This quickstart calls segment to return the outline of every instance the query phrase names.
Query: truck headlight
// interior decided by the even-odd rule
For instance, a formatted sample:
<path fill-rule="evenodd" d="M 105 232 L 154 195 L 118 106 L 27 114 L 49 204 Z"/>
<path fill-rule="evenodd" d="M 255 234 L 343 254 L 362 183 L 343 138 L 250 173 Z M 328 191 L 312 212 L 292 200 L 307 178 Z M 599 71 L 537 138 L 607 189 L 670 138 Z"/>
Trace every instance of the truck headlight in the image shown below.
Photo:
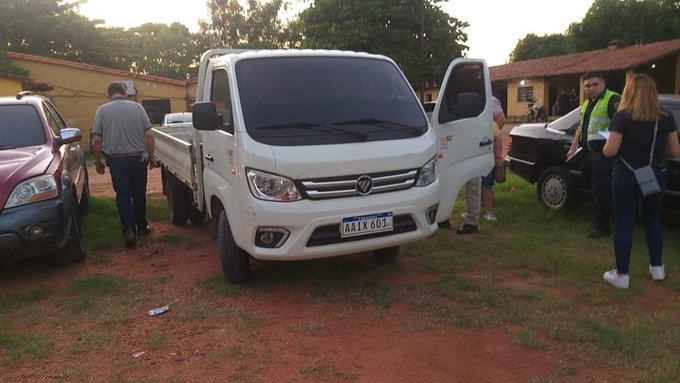
<path fill-rule="evenodd" d="M 58 190 L 57 183 L 54 177 L 49 175 L 43 175 L 26 180 L 18 184 L 11 193 L 6 203 L 5 208 L 15 207 L 54 198 L 58 196 Z"/>
<path fill-rule="evenodd" d="M 247 177 L 250 190 L 254 197 L 259 199 L 271 201 L 286 202 L 296 201 L 302 199 L 301 195 L 297 189 L 293 181 L 287 178 L 272 174 L 251 169 L 247 169 Z"/>
<path fill-rule="evenodd" d="M 436 158 L 433 158 L 421 168 L 418 179 L 415 186 L 426 186 L 434 182 L 437 178 L 437 163 Z"/>

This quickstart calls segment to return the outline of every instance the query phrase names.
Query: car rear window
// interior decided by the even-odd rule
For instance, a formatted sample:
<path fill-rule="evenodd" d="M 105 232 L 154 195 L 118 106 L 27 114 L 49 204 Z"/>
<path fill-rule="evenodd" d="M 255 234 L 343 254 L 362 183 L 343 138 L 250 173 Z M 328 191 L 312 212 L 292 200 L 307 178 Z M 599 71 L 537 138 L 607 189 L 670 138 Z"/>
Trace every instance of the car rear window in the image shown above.
<path fill-rule="evenodd" d="M 0 105 L 0 149 L 5 149 L 41 145 L 46 142 L 46 135 L 38 112 L 32 105 Z"/>

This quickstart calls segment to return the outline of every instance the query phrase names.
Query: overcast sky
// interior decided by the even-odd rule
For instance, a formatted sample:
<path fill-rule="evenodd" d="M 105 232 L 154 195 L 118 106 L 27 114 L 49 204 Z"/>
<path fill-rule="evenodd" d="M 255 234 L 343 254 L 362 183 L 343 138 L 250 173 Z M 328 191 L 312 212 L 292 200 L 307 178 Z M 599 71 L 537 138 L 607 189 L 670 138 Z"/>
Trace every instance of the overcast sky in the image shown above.
<path fill-rule="evenodd" d="M 471 25 L 464 30 L 468 35 L 467 44 L 470 48 L 468 57 L 485 59 L 490 66 L 506 63 L 509 55 L 519 40 L 529 33 L 540 35 L 565 32 L 571 22 L 580 22 L 594 0 L 449 0 L 440 4 L 443 10 L 462 21 L 466 21 Z M 202 0 L 89 0 L 79 8 L 81 14 L 91 19 L 104 19 L 107 26 L 134 27 L 149 22 L 169 24 L 173 22 L 180 22 L 193 31 L 197 31 L 197 19 L 206 18 L 206 2 Z"/>

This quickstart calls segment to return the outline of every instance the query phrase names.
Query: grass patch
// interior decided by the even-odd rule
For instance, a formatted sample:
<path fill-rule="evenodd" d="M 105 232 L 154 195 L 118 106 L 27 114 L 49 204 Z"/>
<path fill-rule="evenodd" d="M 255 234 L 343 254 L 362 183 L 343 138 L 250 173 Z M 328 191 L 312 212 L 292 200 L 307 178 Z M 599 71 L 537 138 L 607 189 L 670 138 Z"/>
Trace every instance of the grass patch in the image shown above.
<path fill-rule="evenodd" d="M 115 202 L 115 198 L 103 198 L 91 197 L 90 202 L 90 209 L 87 214 L 83 217 L 82 231 L 85 244 L 88 250 L 102 250 L 120 247 L 122 243 L 122 230 Z M 159 197 L 147 197 L 147 219 L 150 221 L 161 221 L 167 219 L 167 206 L 165 200 Z"/>
<path fill-rule="evenodd" d="M 0 349 L 4 352 L 0 354 L 0 364 L 8 364 L 12 366 L 16 366 L 25 362 L 36 361 L 42 359 L 51 353 L 52 340 L 48 336 L 23 333 L 13 328 L 9 321 L 0 319 Z"/>

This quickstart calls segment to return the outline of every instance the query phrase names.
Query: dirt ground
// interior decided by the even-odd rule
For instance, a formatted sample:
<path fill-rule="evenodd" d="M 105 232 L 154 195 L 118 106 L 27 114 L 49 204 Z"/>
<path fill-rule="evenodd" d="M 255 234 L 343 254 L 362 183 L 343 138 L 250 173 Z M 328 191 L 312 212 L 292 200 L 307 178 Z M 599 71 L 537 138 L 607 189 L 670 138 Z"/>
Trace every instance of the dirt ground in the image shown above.
<path fill-rule="evenodd" d="M 366 382 L 521 382 L 552 375 L 568 364 L 559 354 L 522 347 L 512 340 L 513 329 L 495 328 L 484 330 L 455 328 L 434 324 L 419 327 L 412 323 L 405 303 L 397 302 L 387 310 L 341 301 L 331 307 L 310 295 L 304 285 L 281 285 L 267 291 L 247 290 L 221 296 L 202 296 L 196 287 L 197 282 L 212 277 L 222 277 L 215 242 L 211 240 L 208 225 L 178 228 L 166 222 L 152 222 L 152 236 L 172 235 L 191 239 L 192 247 L 154 243 L 131 250 L 115 249 L 99 254 L 89 254 L 86 261 L 43 277 L 33 276 L 29 267 L 20 268 L 0 284 L 3 289 L 65 288 L 71 281 L 104 272 L 109 275 L 124 276 L 141 283 L 162 279 L 154 288 L 161 306 L 169 298 L 179 298 L 168 313 L 151 318 L 142 310 L 117 333 L 113 343 L 82 355 L 63 349 L 38 362 L 25 364 L 0 373 L 0 382 L 35 382 L 80 381 L 73 376 L 89 376 L 91 381 L 226 382 L 312 382 L 339 381 Z M 113 196 L 108 175 L 100 176 L 91 169 L 91 193 L 95 196 Z M 390 285 L 407 287 L 417 275 L 393 273 Z M 156 169 L 149 172 L 149 193 L 161 192 L 160 171 Z M 583 382 L 601 380 L 587 375 L 587 366 L 569 379 Z M 367 253 L 344 258 L 347 265 L 366 262 Z M 149 341 L 159 330 L 165 335 L 164 340 L 155 346 Z M 93 260 L 105 254 L 110 260 L 104 267 Z M 204 309 L 204 314 L 186 312 L 187 307 Z M 218 316 L 219 310 L 230 310 L 236 315 Z M 63 371 L 77 371 L 70 379 Z M 220 320 L 215 318 L 226 318 L 238 323 Z"/>

